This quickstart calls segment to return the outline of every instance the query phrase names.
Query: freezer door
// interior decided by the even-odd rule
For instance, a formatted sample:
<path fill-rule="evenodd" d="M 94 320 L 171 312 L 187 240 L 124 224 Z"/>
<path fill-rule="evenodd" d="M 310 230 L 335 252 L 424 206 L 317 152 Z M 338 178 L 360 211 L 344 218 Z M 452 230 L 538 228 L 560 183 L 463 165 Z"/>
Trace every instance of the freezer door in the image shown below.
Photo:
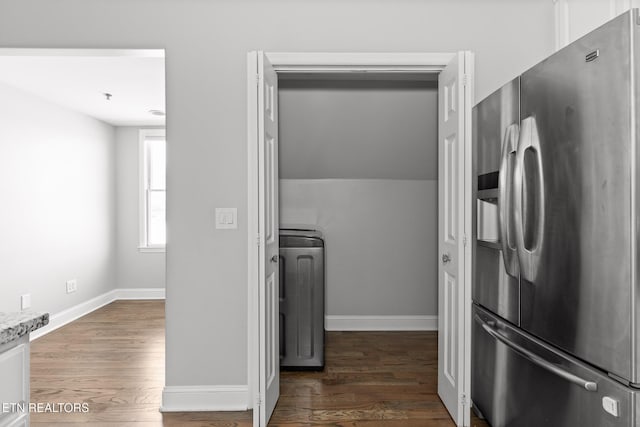
<path fill-rule="evenodd" d="M 631 346 L 631 224 L 631 157 L 630 14 L 625 14 L 563 49 L 521 76 L 521 128 L 516 169 L 515 193 L 519 259 L 521 270 L 521 325 L 523 329 L 604 370 L 632 381 Z"/>
<path fill-rule="evenodd" d="M 509 222 L 511 214 L 509 199 L 517 139 L 519 116 L 519 77 L 504 86 L 479 103 L 473 110 L 473 141 L 475 150 L 477 185 L 477 202 L 474 210 L 476 229 L 474 236 L 474 278 L 472 290 L 472 297 L 474 301 L 515 324 L 519 323 L 519 268 L 514 240 L 509 231 L 513 230 L 513 224 Z"/>
<path fill-rule="evenodd" d="M 473 314 L 472 357 L 472 399 L 475 410 L 481 412 L 493 427 L 623 427 L 637 426 L 635 409 L 638 391 L 626 387 L 587 365 L 555 350 L 541 341 L 527 335 L 474 304 Z"/>

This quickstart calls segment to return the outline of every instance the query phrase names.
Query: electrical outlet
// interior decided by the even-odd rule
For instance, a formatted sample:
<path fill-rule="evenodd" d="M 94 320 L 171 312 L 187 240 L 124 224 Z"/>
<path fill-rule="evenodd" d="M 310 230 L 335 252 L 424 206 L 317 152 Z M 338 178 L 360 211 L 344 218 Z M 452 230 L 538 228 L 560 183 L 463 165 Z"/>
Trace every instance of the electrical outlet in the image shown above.
<path fill-rule="evenodd" d="M 31 307 L 31 298 L 30 294 L 23 294 L 25 295 L 21 295 L 21 310 L 23 310 L 27 309 Z"/>
<path fill-rule="evenodd" d="M 71 279 L 73 280 L 68 280 L 66 283 L 66 290 L 67 294 L 72 293 L 77 291 L 77 280 L 75 279 Z"/>

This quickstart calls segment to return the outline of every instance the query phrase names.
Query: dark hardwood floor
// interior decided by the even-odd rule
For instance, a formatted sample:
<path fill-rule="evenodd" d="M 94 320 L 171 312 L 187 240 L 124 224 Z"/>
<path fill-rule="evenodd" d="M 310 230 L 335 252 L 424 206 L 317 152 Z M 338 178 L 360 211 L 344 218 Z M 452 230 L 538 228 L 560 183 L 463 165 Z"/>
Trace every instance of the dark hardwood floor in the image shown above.
<path fill-rule="evenodd" d="M 116 301 L 33 342 L 31 348 L 31 400 L 35 403 L 85 402 L 89 404 L 89 413 L 32 413 L 32 426 L 90 425 L 99 427 L 214 426 L 252 426 L 252 411 L 221 413 L 160 413 L 161 394 L 164 383 L 164 304 L 160 301 Z M 436 393 L 437 369 L 437 334 L 432 332 L 327 332 L 326 367 L 323 372 L 283 372 L 281 376 L 281 396 L 270 426 L 350 426 L 427 427 L 454 426 Z M 487 427 L 486 423 L 473 418 L 473 427 Z"/>
<path fill-rule="evenodd" d="M 322 425 L 341 426 L 455 427 L 437 394 L 437 332 L 331 332 L 326 334 L 326 366 L 324 372 L 282 372 L 281 377 L 281 395 L 272 419 L 272 426 Z M 476 419 L 472 425 L 480 427 L 488 425 Z"/>

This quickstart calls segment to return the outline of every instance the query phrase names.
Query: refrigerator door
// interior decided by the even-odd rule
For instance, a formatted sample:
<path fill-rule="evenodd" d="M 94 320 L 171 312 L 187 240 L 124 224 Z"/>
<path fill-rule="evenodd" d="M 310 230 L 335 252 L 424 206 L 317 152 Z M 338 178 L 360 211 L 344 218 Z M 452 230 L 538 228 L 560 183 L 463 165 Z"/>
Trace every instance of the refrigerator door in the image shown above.
<path fill-rule="evenodd" d="M 483 415 L 493 427 L 537 427 L 542 426 L 565 427 L 636 427 L 636 408 L 639 391 L 626 387 L 602 373 L 577 360 L 522 332 L 475 304 L 473 309 L 472 374 L 472 399 L 474 408 Z"/>
<path fill-rule="evenodd" d="M 477 175 L 481 176 L 499 172 L 502 154 L 502 145 L 510 125 L 519 124 L 520 82 L 519 77 L 506 84 L 479 103 L 474 108 L 474 136 L 477 149 Z"/>
<path fill-rule="evenodd" d="M 515 185 L 518 252 L 521 270 L 521 327 L 536 336 L 608 372 L 632 381 L 631 344 L 631 268 L 632 264 L 631 155 L 630 14 L 625 14 L 575 42 L 528 71 L 521 76 L 521 128 Z"/>
<path fill-rule="evenodd" d="M 514 238 L 511 203 L 511 177 L 513 170 L 517 141 L 519 117 L 519 77 L 490 95 L 473 109 L 473 141 L 475 149 L 477 181 L 477 197 L 474 240 L 474 277 L 472 295 L 474 301 L 515 324 L 519 323 L 520 292 L 519 287 L 519 268 Z"/>

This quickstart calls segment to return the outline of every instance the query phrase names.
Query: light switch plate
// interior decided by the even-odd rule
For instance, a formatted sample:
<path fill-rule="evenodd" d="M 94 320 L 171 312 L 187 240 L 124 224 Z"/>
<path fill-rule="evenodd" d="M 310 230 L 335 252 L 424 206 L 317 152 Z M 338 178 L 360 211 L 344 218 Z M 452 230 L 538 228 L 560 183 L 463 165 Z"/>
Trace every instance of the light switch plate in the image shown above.
<path fill-rule="evenodd" d="M 216 208 L 216 229 L 237 229 L 237 208 Z"/>

